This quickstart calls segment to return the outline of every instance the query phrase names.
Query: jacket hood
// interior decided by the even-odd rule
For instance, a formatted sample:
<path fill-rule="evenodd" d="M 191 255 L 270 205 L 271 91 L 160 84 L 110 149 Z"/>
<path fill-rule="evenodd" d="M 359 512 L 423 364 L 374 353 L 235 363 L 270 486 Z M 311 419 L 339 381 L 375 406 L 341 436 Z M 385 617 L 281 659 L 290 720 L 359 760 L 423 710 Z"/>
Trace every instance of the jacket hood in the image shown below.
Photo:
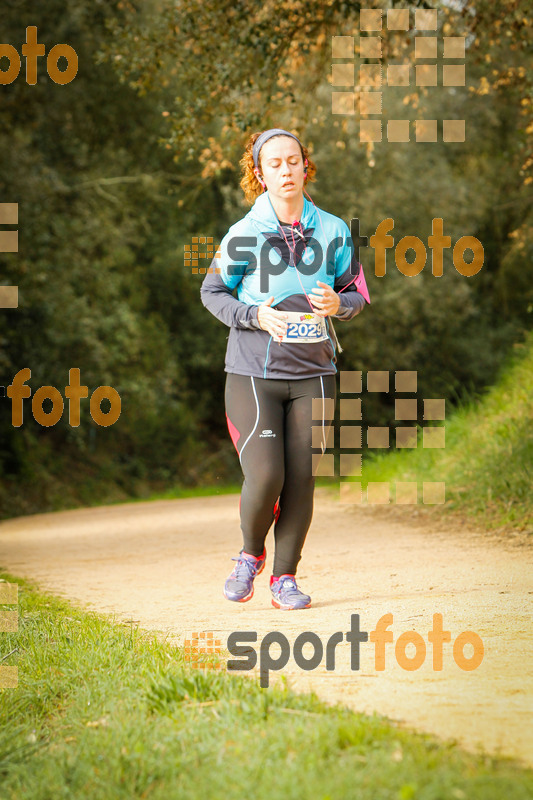
<path fill-rule="evenodd" d="M 271 201 L 268 191 L 265 191 L 256 199 L 252 207 L 245 217 L 260 232 L 265 230 L 278 231 L 279 222 Z M 304 197 L 304 204 L 300 221 L 304 229 L 311 227 L 316 228 L 316 211 L 314 205 Z"/>

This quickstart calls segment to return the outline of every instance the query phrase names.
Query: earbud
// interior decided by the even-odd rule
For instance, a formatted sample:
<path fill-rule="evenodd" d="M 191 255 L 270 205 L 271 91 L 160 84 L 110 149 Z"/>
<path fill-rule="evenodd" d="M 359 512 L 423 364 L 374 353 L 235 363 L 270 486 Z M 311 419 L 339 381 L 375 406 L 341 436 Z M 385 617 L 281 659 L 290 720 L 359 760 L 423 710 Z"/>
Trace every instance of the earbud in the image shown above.
<path fill-rule="evenodd" d="M 304 162 L 304 175 L 305 179 L 307 177 L 307 173 L 308 159 L 306 158 Z"/>
<path fill-rule="evenodd" d="M 255 173 L 257 179 L 264 189 L 266 186 L 265 182 L 262 179 L 262 177 L 259 171 L 256 170 Z"/>

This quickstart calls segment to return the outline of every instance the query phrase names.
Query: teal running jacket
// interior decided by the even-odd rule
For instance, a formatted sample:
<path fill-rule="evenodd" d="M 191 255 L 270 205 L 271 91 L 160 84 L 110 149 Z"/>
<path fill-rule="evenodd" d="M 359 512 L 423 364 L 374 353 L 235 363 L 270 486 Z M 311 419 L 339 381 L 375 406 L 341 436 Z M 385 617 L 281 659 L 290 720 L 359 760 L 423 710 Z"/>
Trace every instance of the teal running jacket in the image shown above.
<path fill-rule="evenodd" d="M 274 295 L 272 307 L 282 311 L 297 311 L 303 314 L 316 311 L 307 297 L 319 280 L 330 285 L 341 297 L 341 304 L 335 319 L 348 320 L 357 315 L 369 299 L 361 264 L 357 261 L 349 229 L 343 220 L 317 207 L 305 198 L 300 222 L 291 224 L 279 223 L 267 191 L 256 199 L 249 212 L 231 227 L 223 239 L 201 286 L 201 302 L 212 314 L 230 328 L 225 363 L 225 372 L 263 378 L 300 379 L 336 373 L 336 338 L 330 318 L 326 317 L 327 339 L 315 342 L 276 342 L 270 334 L 259 327 L 257 316 L 258 306 Z"/>

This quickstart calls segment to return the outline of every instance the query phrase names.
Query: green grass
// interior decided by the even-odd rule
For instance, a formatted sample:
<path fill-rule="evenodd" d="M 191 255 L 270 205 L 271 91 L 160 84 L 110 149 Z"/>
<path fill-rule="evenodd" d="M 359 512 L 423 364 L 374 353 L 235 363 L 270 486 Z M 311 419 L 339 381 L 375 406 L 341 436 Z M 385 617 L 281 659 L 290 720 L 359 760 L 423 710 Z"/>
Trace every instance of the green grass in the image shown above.
<path fill-rule="evenodd" d="M 533 774 L 510 761 L 463 753 L 454 743 L 440 744 L 428 736 L 402 731 L 382 717 L 357 714 L 339 706 L 329 708 L 313 695 L 297 695 L 282 685 L 261 689 L 257 680 L 228 674 L 224 671 L 194 670 L 184 663 L 182 650 L 151 634 L 119 624 L 103 616 L 78 610 L 60 598 L 38 592 L 32 584 L 4 572 L 2 578 L 19 584 L 19 632 L 2 634 L 5 654 L 17 648 L 7 663 L 19 665 L 19 687 L 0 691 L 0 796 L 5 800 L 45 800 L 60 798 L 91 800 L 201 798 L 312 799 L 403 800 L 525 800 L 533 795 Z"/>
<path fill-rule="evenodd" d="M 530 333 L 525 344 L 517 347 L 515 355 L 493 387 L 480 399 L 464 405 L 446 419 L 446 443 L 444 449 L 423 449 L 419 437 L 418 448 L 411 450 L 397 450 L 387 454 L 368 458 L 363 467 L 364 485 L 369 481 L 444 481 L 446 485 L 446 509 L 461 512 L 490 528 L 509 527 L 533 532 L 533 333 Z"/>
<path fill-rule="evenodd" d="M 242 483 L 233 483 L 229 484 L 221 484 L 186 488 L 182 487 L 173 487 L 163 491 L 151 493 L 147 498 L 135 498 L 116 502 L 145 502 L 157 500 L 163 500 L 222 495 L 229 494 L 240 494 L 242 487 Z"/>
<path fill-rule="evenodd" d="M 161 492 L 152 493 L 147 498 L 135 498 L 126 502 L 145 502 L 157 500 L 176 499 L 191 497 L 199 497 L 232 494 L 240 494 L 242 489 L 242 480 L 240 483 L 220 484 L 208 486 L 201 486 L 190 488 L 175 487 Z M 318 477 L 316 480 L 316 487 L 331 487 L 332 485 L 338 489 L 338 481 Z"/>

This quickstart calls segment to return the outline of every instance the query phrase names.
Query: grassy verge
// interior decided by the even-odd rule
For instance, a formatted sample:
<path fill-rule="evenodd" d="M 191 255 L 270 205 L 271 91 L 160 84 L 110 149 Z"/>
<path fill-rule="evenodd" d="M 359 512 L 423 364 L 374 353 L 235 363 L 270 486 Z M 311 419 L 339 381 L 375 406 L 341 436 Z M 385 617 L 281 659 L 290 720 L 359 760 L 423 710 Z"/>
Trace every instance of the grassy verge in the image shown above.
<path fill-rule="evenodd" d="M 397 450 L 385 455 L 373 456 L 366 461 L 363 469 L 364 485 L 369 481 L 444 481 L 446 485 L 446 504 L 442 508 L 461 512 L 489 528 L 510 527 L 533 532 L 533 334 L 530 334 L 525 344 L 518 347 L 514 359 L 507 366 L 497 383 L 479 400 L 463 406 L 446 420 L 446 443 L 444 449 L 424 449 L 419 438 L 418 447 L 412 450 Z"/>
<path fill-rule="evenodd" d="M 187 488 L 181 487 L 174 487 L 163 491 L 151 493 L 147 498 L 135 498 L 127 502 L 144 502 L 158 500 L 164 500 L 221 495 L 230 494 L 240 494 L 242 486 L 242 482 L 238 483 L 221 484 Z"/>
<path fill-rule="evenodd" d="M 313 695 L 299 695 L 280 685 L 261 690 L 257 681 L 220 671 L 194 670 L 184 663 L 182 650 L 149 633 L 124 627 L 100 615 L 80 611 L 59 598 L 38 592 L 31 583 L 3 572 L 2 578 L 19 584 L 19 631 L 3 634 L 5 653 L 18 648 L 8 662 L 19 666 L 19 687 L 0 691 L 0 783 L 2 800 L 45 800 L 62 797 L 87 800 L 202 798 L 272 798 L 273 794 L 292 800 L 303 798 L 377 800 L 454 800 L 527 800 L 533 791 L 533 773 L 505 760 L 466 754 L 452 743 L 442 744 L 428 737 L 400 730 L 381 717 L 356 714 L 341 707 L 327 707 Z"/>

